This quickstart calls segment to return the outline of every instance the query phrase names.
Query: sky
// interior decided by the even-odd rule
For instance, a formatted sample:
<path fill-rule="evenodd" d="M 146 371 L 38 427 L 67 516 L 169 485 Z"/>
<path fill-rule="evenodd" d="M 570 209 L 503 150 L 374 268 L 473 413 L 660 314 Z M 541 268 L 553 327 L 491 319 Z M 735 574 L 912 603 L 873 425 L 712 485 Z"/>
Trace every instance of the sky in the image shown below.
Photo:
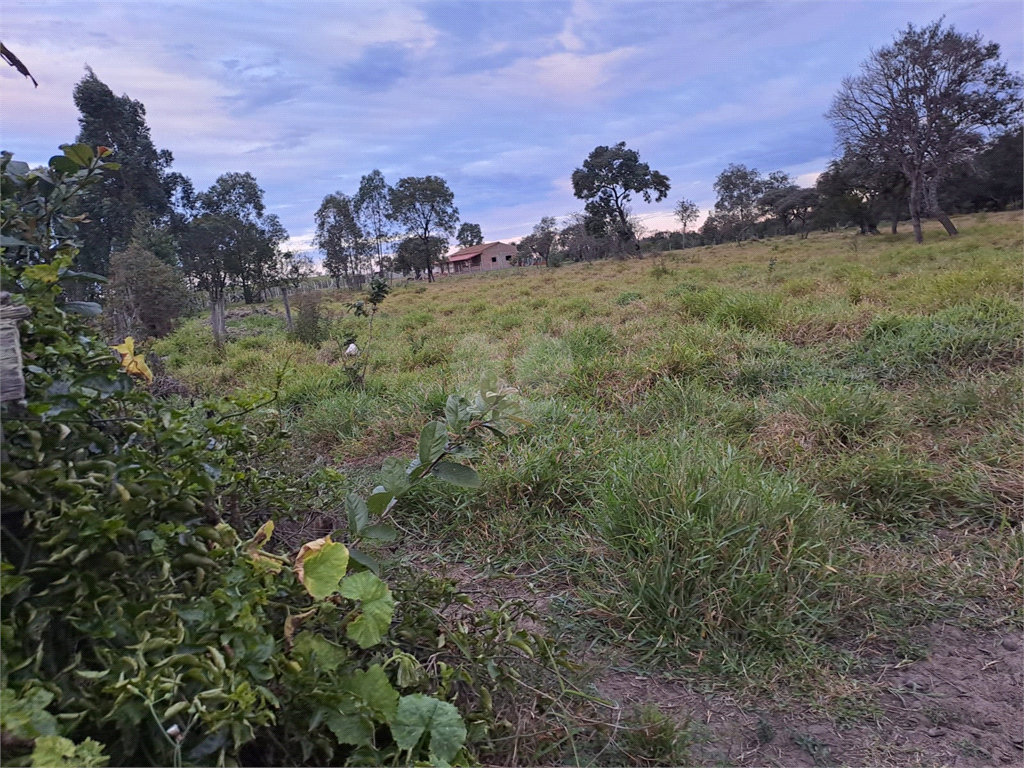
<path fill-rule="evenodd" d="M 116 2 L 4 0 L 0 14 L 2 39 L 39 81 L 38 89 L 7 65 L 0 66 L 0 147 L 32 165 L 43 163 L 79 131 L 72 91 L 88 64 L 113 91 L 144 103 L 155 146 L 173 152 L 174 168 L 205 190 L 224 172 L 252 172 L 264 190 L 267 209 L 280 217 L 296 250 L 311 250 L 314 214 L 325 194 L 355 192 L 362 176 L 378 168 L 390 184 L 405 176 L 439 175 L 448 181 L 463 222 L 480 223 L 485 239 L 510 241 L 529 233 L 542 216 L 564 217 L 585 205 L 572 194 L 571 174 L 595 147 L 623 142 L 672 181 L 669 196 L 660 203 L 633 202 L 647 230 L 680 228 L 670 211 L 684 197 L 706 210 L 714 206 L 714 178 L 732 162 L 763 172 L 782 170 L 808 185 L 836 154 L 832 129 L 823 116 L 844 76 L 853 75 L 872 50 L 887 44 L 909 23 L 920 26 L 938 19 L 1000 44 L 1004 61 L 1015 71 L 1024 71 L 1024 3 L 996 1 L 777 2 L 597 1 L 375 2 L 146 1 Z"/>

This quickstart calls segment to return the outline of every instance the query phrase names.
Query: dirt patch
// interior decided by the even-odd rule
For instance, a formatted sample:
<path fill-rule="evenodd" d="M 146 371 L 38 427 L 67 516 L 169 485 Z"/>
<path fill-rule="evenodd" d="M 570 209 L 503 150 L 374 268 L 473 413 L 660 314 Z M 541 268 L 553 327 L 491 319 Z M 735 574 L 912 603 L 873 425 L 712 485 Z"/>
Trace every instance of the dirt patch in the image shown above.
<path fill-rule="evenodd" d="M 701 694 L 686 680 L 666 680 L 610 666 L 593 682 L 599 694 L 623 709 L 651 703 L 689 724 L 695 740 L 690 752 L 694 765 L 781 766 L 979 766 L 1024 764 L 1024 671 L 1022 632 L 986 634 L 940 625 L 924 631 L 921 641 L 928 644 L 926 657 L 911 664 L 905 661 L 882 667 L 866 682 L 876 693 L 881 712 L 876 722 L 840 726 L 826 715 L 795 706 L 782 713 L 779 701 L 738 701 L 727 693 Z"/>

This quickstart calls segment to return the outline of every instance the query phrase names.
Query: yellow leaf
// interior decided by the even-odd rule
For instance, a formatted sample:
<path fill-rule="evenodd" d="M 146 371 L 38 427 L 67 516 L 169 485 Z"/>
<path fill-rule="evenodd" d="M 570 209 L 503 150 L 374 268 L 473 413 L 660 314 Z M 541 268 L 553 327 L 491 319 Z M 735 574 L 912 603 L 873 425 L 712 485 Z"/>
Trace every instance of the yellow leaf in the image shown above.
<path fill-rule="evenodd" d="M 128 374 L 144 378 L 151 384 L 154 379 L 153 374 L 145 361 L 144 356 L 134 354 L 134 340 L 132 336 L 125 337 L 124 344 L 114 346 L 113 349 L 122 355 L 121 365 L 123 370 Z"/>

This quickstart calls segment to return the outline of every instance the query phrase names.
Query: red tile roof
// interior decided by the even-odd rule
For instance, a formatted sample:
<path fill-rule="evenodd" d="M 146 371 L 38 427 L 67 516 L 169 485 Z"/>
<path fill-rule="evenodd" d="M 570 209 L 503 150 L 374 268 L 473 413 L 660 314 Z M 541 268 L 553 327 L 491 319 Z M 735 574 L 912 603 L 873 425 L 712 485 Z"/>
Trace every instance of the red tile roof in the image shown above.
<path fill-rule="evenodd" d="M 472 258 L 481 254 L 486 250 L 496 245 L 504 245 L 500 242 L 496 241 L 490 243 L 464 248 L 454 253 L 448 258 L 449 262 L 464 261 Z"/>

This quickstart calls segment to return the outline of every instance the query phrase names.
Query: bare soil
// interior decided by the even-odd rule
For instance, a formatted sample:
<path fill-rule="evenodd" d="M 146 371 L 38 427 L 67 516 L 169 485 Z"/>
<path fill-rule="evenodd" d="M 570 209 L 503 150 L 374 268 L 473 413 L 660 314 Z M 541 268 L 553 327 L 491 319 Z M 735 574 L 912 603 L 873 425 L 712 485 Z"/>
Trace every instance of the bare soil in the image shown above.
<path fill-rule="evenodd" d="M 975 766 L 1024 766 L 1024 635 L 1021 631 L 985 632 L 940 624 L 918 628 L 911 638 L 919 660 L 885 658 L 851 684 L 874 695 L 876 715 L 858 719 L 832 717 L 827 708 L 815 707 L 783 695 L 771 700 L 741 699 L 727 691 L 706 693 L 688 673 L 673 677 L 662 672 L 643 673 L 621 656 L 621 650 L 589 653 L 583 666 L 599 670 L 590 684 L 595 693 L 613 705 L 612 722 L 641 706 L 654 705 L 689 729 L 694 742 L 689 752 L 694 766 Z M 468 565 L 448 562 L 445 575 L 474 597 L 475 604 L 490 606 L 509 599 L 526 601 L 540 614 L 546 613 L 550 596 L 530 588 L 528 576 L 486 575 Z M 541 631 L 532 621 L 526 630 Z"/>
<path fill-rule="evenodd" d="M 1024 765 L 1024 639 L 1021 632 L 985 633 L 966 631 L 947 625 L 935 625 L 923 631 L 928 654 L 916 663 L 885 665 L 867 682 L 877 691 L 881 714 L 871 721 L 840 726 L 830 718 L 807 707 L 790 707 L 788 712 L 779 711 L 779 702 L 738 701 L 728 694 L 705 695 L 685 682 L 662 680 L 610 668 L 594 682 L 599 693 L 624 708 L 650 703 L 695 725 L 701 742 L 691 750 L 694 765 L 779 766 L 961 766 Z"/>

